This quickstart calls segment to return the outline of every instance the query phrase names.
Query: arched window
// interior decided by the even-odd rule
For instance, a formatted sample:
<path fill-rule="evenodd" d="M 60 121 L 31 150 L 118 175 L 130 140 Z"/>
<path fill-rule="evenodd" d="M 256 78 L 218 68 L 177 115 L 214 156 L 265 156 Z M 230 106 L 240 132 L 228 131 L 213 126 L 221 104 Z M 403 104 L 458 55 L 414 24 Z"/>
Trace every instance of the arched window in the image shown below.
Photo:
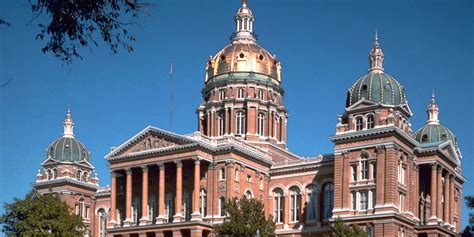
<path fill-rule="evenodd" d="M 81 170 L 77 170 L 76 174 L 76 178 L 77 180 L 81 180 L 81 176 L 82 172 Z"/>
<path fill-rule="evenodd" d="M 428 135 L 424 134 L 422 137 L 422 143 L 429 141 L 428 140 Z"/>
<path fill-rule="evenodd" d="M 355 125 L 356 131 L 359 131 L 363 129 L 363 118 L 361 117 L 357 117 L 355 120 Z"/>
<path fill-rule="evenodd" d="M 291 187 L 289 191 L 290 199 L 290 222 L 295 222 L 299 221 L 300 217 L 301 209 L 300 211 L 301 203 L 301 195 L 300 190 L 298 187 L 294 186 L 292 187 Z"/>
<path fill-rule="evenodd" d="M 372 115 L 368 115 L 367 118 L 367 129 L 371 129 L 374 128 L 374 116 Z"/>
<path fill-rule="evenodd" d="M 238 91 L 237 98 L 244 98 L 244 88 L 238 88 Z"/>
<path fill-rule="evenodd" d="M 306 187 L 306 220 L 310 221 L 312 220 L 316 220 L 317 218 L 317 189 L 316 185 L 312 184 L 311 184 Z"/>
<path fill-rule="evenodd" d="M 81 217 L 84 218 L 85 218 L 85 204 L 84 199 L 81 198 L 79 201 L 77 213 L 76 214 Z"/>
<path fill-rule="evenodd" d="M 49 180 L 53 179 L 53 174 L 51 170 L 49 169 L 48 168 L 46 172 L 47 174 L 47 179 Z"/>
<path fill-rule="evenodd" d="M 107 214 L 104 209 L 100 209 L 98 212 L 99 220 L 99 237 L 105 237 L 105 231 L 107 218 Z"/>
<path fill-rule="evenodd" d="M 238 182 L 240 181 L 240 173 L 239 169 L 235 169 L 235 181 Z"/>
<path fill-rule="evenodd" d="M 191 218 L 191 201 L 190 194 L 187 190 L 183 190 L 182 201 L 182 208 L 185 219 L 185 220 L 189 221 Z"/>
<path fill-rule="evenodd" d="M 218 114 L 218 136 L 223 136 L 225 132 L 225 121 L 224 112 L 223 114 L 222 112 Z"/>
<path fill-rule="evenodd" d="M 226 215 L 225 206 L 225 199 L 224 197 L 220 197 L 219 200 L 219 216 L 223 217 L 224 216 Z"/>
<path fill-rule="evenodd" d="M 264 91 L 263 90 L 259 90 L 257 96 L 258 99 L 263 100 L 264 100 Z"/>
<path fill-rule="evenodd" d="M 251 191 L 249 190 L 248 189 L 245 193 L 246 198 L 248 199 L 252 199 L 253 197 L 253 195 Z"/>
<path fill-rule="evenodd" d="M 170 192 L 166 192 L 165 197 L 165 215 L 167 216 L 169 224 L 170 223 L 171 223 L 173 219 L 174 201 L 173 194 Z"/>
<path fill-rule="evenodd" d="M 327 219 L 332 217 L 332 213 L 334 200 L 334 187 L 332 183 L 328 183 L 324 185 L 323 194 L 323 215 L 324 219 Z"/>
<path fill-rule="evenodd" d="M 241 111 L 240 111 L 236 113 L 236 135 L 245 135 L 245 123 L 246 125 L 245 113 Z"/>
<path fill-rule="evenodd" d="M 205 189 L 201 189 L 200 196 L 200 212 L 203 218 L 204 217 L 207 215 L 207 193 Z"/>
<path fill-rule="evenodd" d="M 259 189 L 262 190 L 263 190 L 264 186 L 263 188 L 264 184 L 263 179 L 264 181 L 263 177 L 260 177 L 259 180 Z"/>
<path fill-rule="evenodd" d="M 88 177 L 88 172 L 83 172 L 82 179 L 83 181 L 87 181 Z"/>
<path fill-rule="evenodd" d="M 361 175 L 360 176 L 362 180 L 366 180 L 369 179 L 369 166 L 368 157 L 364 155 L 362 157 L 361 155 L 360 166 L 360 171 Z"/>
<path fill-rule="evenodd" d="M 273 190 L 273 197 L 274 201 L 273 206 L 274 219 L 275 223 L 283 223 L 284 209 L 284 197 L 282 189 L 278 188 L 277 188 Z"/>
<path fill-rule="evenodd" d="M 263 113 L 259 113 L 258 115 L 257 122 L 257 134 L 261 136 L 264 136 L 264 125 L 265 115 Z"/>
<path fill-rule="evenodd" d="M 220 100 L 224 100 L 225 98 L 225 90 L 220 90 L 219 93 L 219 98 Z"/>

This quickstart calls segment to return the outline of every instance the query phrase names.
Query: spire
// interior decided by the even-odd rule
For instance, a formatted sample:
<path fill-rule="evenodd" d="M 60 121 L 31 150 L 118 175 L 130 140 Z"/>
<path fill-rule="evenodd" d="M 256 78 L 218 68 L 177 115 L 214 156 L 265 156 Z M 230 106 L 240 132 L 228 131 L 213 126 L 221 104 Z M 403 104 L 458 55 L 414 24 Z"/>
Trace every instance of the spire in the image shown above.
<path fill-rule="evenodd" d="M 236 30 L 233 35 L 231 39 L 232 40 L 245 39 L 253 41 L 255 41 L 255 39 L 253 35 L 253 24 L 254 18 L 251 11 L 247 6 L 247 2 L 246 0 L 242 0 L 242 5 L 239 9 L 235 16 Z"/>
<path fill-rule="evenodd" d="M 428 108 L 427 110 L 428 114 L 428 119 L 427 123 L 430 124 L 439 124 L 439 108 L 436 102 L 434 90 L 433 89 L 432 96 L 429 106 L 428 104 Z"/>
<path fill-rule="evenodd" d="M 69 107 L 67 110 L 67 113 L 63 123 L 64 131 L 63 136 L 66 137 L 74 137 L 73 129 L 74 125 L 73 118 L 72 120 L 71 111 Z"/>
<path fill-rule="evenodd" d="M 383 51 L 382 50 L 379 46 L 379 41 L 378 34 L 377 30 L 375 31 L 373 47 L 372 48 L 369 55 L 370 66 L 369 71 L 379 72 L 383 72 L 383 68 L 382 65 L 384 57 Z"/>

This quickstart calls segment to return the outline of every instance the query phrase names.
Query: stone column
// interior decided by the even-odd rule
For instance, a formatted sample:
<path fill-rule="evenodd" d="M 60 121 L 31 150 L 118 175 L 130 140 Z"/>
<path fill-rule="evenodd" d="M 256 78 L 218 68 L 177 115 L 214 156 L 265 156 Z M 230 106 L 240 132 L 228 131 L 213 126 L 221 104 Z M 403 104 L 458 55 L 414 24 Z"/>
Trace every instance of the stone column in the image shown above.
<path fill-rule="evenodd" d="M 202 237 L 202 232 L 204 232 L 200 229 L 191 229 L 191 237 Z"/>
<path fill-rule="evenodd" d="M 225 130 L 225 135 L 228 135 L 230 132 L 230 125 L 229 121 L 230 117 L 230 108 L 228 108 L 226 107 L 224 111 L 225 111 L 224 122 L 225 129 L 224 132 Z"/>
<path fill-rule="evenodd" d="M 157 217 L 156 223 L 159 224 L 166 222 L 167 218 L 165 215 L 165 166 L 161 161 L 159 164 L 158 162 L 159 170 L 159 193 L 158 198 L 159 196 L 158 203 L 158 211 L 159 215 Z"/>
<path fill-rule="evenodd" d="M 180 229 L 173 229 L 172 232 L 172 236 L 175 237 L 181 237 L 182 236 L 181 231 Z"/>
<path fill-rule="evenodd" d="M 142 179 L 142 216 L 140 220 L 140 225 L 145 225 L 149 224 L 150 220 L 148 216 L 148 168 L 146 165 L 142 165 L 144 166 L 141 166 L 143 172 Z"/>
<path fill-rule="evenodd" d="M 376 193 L 376 209 L 377 207 L 378 206 L 383 206 L 384 204 L 385 189 L 384 185 L 385 179 L 385 151 L 383 146 L 378 146 L 376 147 L 377 157 L 377 162 Z"/>
<path fill-rule="evenodd" d="M 233 196 L 233 192 L 235 175 L 234 162 L 232 161 L 227 161 L 226 164 L 226 180 L 227 184 L 226 191 L 226 200 L 231 199 Z"/>
<path fill-rule="evenodd" d="M 442 222 L 442 204 L 441 200 L 442 196 L 442 169 L 440 166 L 437 171 L 437 208 L 437 212 L 438 222 Z"/>
<path fill-rule="evenodd" d="M 132 220 L 131 216 L 132 196 L 132 172 L 131 168 L 127 168 L 126 171 L 126 203 L 125 201 L 126 211 L 126 218 L 124 221 L 124 227 L 129 227 L 133 221 Z"/>
<path fill-rule="evenodd" d="M 216 192 L 214 186 L 214 182 L 215 184 L 217 178 L 215 174 L 215 169 L 216 171 L 215 165 L 212 161 L 208 166 L 206 182 L 207 184 L 207 204 L 206 202 L 207 210 L 207 216 L 205 217 L 212 217 L 214 214 L 214 207 L 213 205 L 215 200 L 217 202 Z"/>
<path fill-rule="evenodd" d="M 200 221 L 202 220 L 202 216 L 199 209 L 200 193 L 200 181 L 201 177 L 200 170 L 200 162 L 199 158 L 195 158 L 194 161 L 194 181 L 193 200 L 193 211 L 191 221 Z"/>
<path fill-rule="evenodd" d="M 175 210 L 175 214 L 173 217 L 173 222 L 182 222 L 184 218 L 183 214 L 182 213 L 182 169 L 183 163 L 179 160 L 175 160 L 176 166 L 176 193 Z"/>
<path fill-rule="evenodd" d="M 116 180 L 116 173 L 117 172 L 113 171 L 111 173 L 111 200 L 110 219 L 110 225 L 114 226 L 114 225 L 118 224 L 116 220 Z"/>
<path fill-rule="evenodd" d="M 437 190 L 436 192 L 437 184 L 437 174 L 436 176 L 437 164 L 435 163 L 434 162 L 431 166 L 431 185 L 430 189 L 431 201 L 431 215 L 429 219 L 430 222 L 437 222 Z"/>
<path fill-rule="evenodd" d="M 454 211 L 456 207 L 455 208 L 454 201 L 454 190 L 455 192 L 454 185 L 454 174 L 451 174 L 449 177 L 449 187 L 450 185 L 449 192 L 449 222 L 452 226 L 452 227 L 456 228 L 454 225 Z"/>
<path fill-rule="evenodd" d="M 210 113 L 208 110 L 206 113 L 206 131 L 205 135 L 210 136 L 211 127 L 210 123 L 211 125 L 211 120 Z"/>
<path fill-rule="evenodd" d="M 289 228 L 288 223 L 289 225 L 290 213 L 290 195 L 288 194 L 284 194 L 284 209 L 283 213 L 284 215 L 283 219 L 284 229 L 288 229 Z"/>
<path fill-rule="evenodd" d="M 443 220 L 445 224 L 445 225 L 449 225 L 449 204 L 450 200 L 449 189 L 450 188 L 449 181 L 449 174 L 447 171 L 444 177 L 444 207 Z"/>

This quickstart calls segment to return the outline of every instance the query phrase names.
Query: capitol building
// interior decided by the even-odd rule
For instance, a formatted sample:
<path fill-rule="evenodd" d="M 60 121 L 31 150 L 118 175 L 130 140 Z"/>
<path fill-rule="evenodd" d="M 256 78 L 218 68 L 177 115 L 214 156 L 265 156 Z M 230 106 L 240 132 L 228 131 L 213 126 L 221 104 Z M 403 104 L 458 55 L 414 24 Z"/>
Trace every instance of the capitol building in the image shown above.
<path fill-rule="evenodd" d="M 259 44 L 253 32 L 254 16 L 244 0 L 235 17 L 235 28 L 229 44 L 209 58 L 206 65 L 201 104 L 197 108 L 197 130 L 191 134 L 178 134 L 149 125 L 126 141 L 112 148 L 105 157 L 111 174 L 110 185 L 100 187 L 86 144 L 94 141 L 81 142 L 75 137 L 73 117 L 69 109 L 63 123 L 64 133 L 49 145 L 34 184 L 35 190 L 41 193 L 56 192 L 82 218 L 88 229 L 88 237 L 181 237 L 216 236 L 212 227 L 223 222 L 226 216 L 224 205 L 229 198 L 244 196 L 260 200 L 264 205 L 266 215 L 272 216 L 276 225 L 276 237 L 303 236 L 329 236 L 331 223 L 337 218 L 348 224 L 358 224 L 372 236 L 427 237 L 454 236 L 461 232 L 462 185 L 465 181 L 461 172 L 461 154 L 454 133 L 441 123 L 435 95 L 427 99 L 427 117 L 425 126 L 415 129 L 411 127 L 410 119 L 412 115 L 403 85 L 384 70 L 390 68 L 389 61 L 385 64 L 383 51 L 376 34 L 372 45 L 367 47 L 369 64 L 367 74 L 355 80 L 348 90 L 335 93 L 347 93 L 344 109 L 340 108 L 341 114 L 330 139 L 334 144 L 334 150 L 328 154 L 304 158 L 287 149 L 287 134 L 288 112 L 283 102 L 284 92 L 280 61 Z"/>

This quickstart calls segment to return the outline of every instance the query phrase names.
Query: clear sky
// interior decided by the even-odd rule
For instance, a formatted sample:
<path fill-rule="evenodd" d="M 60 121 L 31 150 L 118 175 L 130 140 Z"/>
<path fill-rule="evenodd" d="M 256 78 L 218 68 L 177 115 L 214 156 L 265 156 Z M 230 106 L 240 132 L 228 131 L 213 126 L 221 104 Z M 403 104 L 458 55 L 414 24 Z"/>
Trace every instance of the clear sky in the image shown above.
<path fill-rule="evenodd" d="M 0 13 L 12 26 L 0 29 L 0 84 L 13 78 L 9 85 L 0 89 L 0 203 L 9 202 L 15 197 L 22 197 L 31 187 L 49 144 L 62 134 L 62 124 L 67 107 L 71 106 L 76 136 L 89 148 L 102 186 L 109 184 L 110 177 L 104 157 L 112 146 L 117 146 L 150 124 L 168 130 L 169 109 L 168 71 L 171 57 L 175 69 L 174 104 L 174 131 L 178 133 L 192 133 L 198 127 L 195 110 L 200 103 L 207 59 L 229 43 L 229 37 L 235 28 L 233 17 L 240 4 L 240 0 L 158 1 L 149 10 L 150 16 L 141 18 L 140 26 L 130 29 L 138 35 L 134 53 L 121 52 L 113 56 L 105 47 L 82 51 L 84 59 L 66 67 L 51 56 L 41 53 L 42 42 L 33 39 L 38 31 L 37 22 L 27 25 L 32 17 L 27 0 L 0 0 Z M 411 120 L 414 129 L 421 127 L 427 119 L 426 110 L 433 88 L 436 92 L 441 122 L 456 134 L 463 157 L 462 166 L 467 182 L 464 186 L 464 194 L 474 194 L 473 177 L 474 153 L 474 100 L 473 45 L 474 13 L 473 0 L 398 1 L 362 0 L 357 1 L 331 0 L 294 1 L 272 0 L 248 0 L 255 17 L 254 30 L 259 36 L 259 43 L 282 61 L 282 77 L 285 94 L 284 102 L 289 110 L 288 145 L 290 150 L 302 156 L 311 156 L 332 152 L 333 146 L 328 137 L 334 134 L 338 114 L 344 111 L 346 90 L 368 70 L 368 54 L 372 45 L 374 30 L 378 29 L 381 46 L 385 54 L 384 67 L 386 72 L 394 76 L 405 87 L 410 106 L 414 114 Z M 463 210 L 463 225 L 467 224 L 467 209 Z"/>

